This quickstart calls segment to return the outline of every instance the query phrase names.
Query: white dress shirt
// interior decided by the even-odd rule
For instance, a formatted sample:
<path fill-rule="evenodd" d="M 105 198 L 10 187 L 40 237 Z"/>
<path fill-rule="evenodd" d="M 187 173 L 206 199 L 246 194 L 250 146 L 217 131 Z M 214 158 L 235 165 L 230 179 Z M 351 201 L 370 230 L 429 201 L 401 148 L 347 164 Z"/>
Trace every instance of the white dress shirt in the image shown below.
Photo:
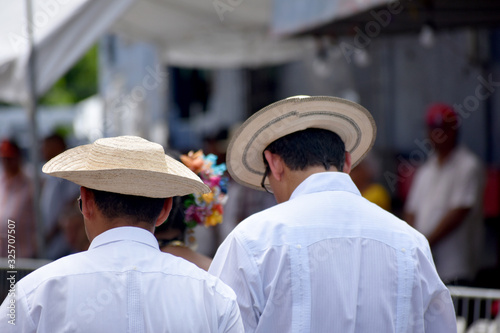
<path fill-rule="evenodd" d="M 253 215 L 240 223 L 219 248 L 210 268 L 209 272 L 219 277 L 236 291 L 246 332 L 337 332 L 341 333 L 358 332 L 392 333 L 399 332 L 456 333 L 455 313 L 449 292 L 437 275 L 426 239 L 403 221 L 363 198 L 348 175 L 340 172 L 326 172 L 312 175 L 298 186 L 288 201 Z"/>
<path fill-rule="evenodd" d="M 461 146 L 456 148 L 443 165 L 439 165 L 437 155 L 432 155 L 429 159 L 417 172 L 410 191 L 406 205 L 405 210 L 415 215 L 415 228 L 428 237 L 433 232 L 443 217 L 451 210 L 458 208 L 470 208 L 470 211 L 459 226 L 440 241 L 433 245 L 432 251 L 438 273 L 443 281 L 451 282 L 459 279 L 471 280 L 475 277 L 481 257 L 484 232 L 482 214 L 482 202 L 484 187 L 484 171 L 478 159 L 467 149 Z"/>
<path fill-rule="evenodd" d="M 18 282 L 15 289 L 15 326 L 9 323 L 11 299 L 8 295 L 0 308 L 0 332 L 81 332 L 90 333 L 133 332 L 244 332 L 234 292 L 219 280 L 186 261 L 160 251 L 156 240 L 152 233 L 140 228 L 130 227 L 121 227 L 106 231 L 93 240 L 88 251 L 62 258 L 35 271 Z"/>

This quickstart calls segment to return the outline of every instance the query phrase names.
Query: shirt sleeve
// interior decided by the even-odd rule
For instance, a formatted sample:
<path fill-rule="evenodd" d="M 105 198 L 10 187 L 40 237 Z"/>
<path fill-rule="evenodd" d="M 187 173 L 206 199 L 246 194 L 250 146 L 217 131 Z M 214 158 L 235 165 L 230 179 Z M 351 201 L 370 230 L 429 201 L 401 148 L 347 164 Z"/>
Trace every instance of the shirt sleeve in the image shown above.
<path fill-rule="evenodd" d="M 245 331 L 246 332 L 253 332 L 257 326 L 261 312 L 260 305 L 263 298 L 259 286 L 261 285 L 257 267 L 250 255 L 233 231 L 219 247 L 208 272 L 218 277 L 225 283 L 235 291 Z"/>
<path fill-rule="evenodd" d="M 437 291 L 433 294 L 426 312 L 424 313 L 425 329 L 425 333 L 453 333 L 457 332 L 456 317 L 453 305 L 449 291 L 446 289 Z"/>
<path fill-rule="evenodd" d="M 219 329 L 219 332 L 230 333 L 240 333 L 245 332 L 242 320 L 238 306 L 237 302 L 236 301 L 232 302 L 228 302 L 227 308 L 224 313 L 225 317 L 224 321 Z"/>
<path fill-rule="evenodd" d="M 471 162 L 465 165 L 462 165 L 463 171 L 457 177 L 456 181 L 453 185 L 453 190 L 451 191 L 450 204 L 452 208 L 472 208 L 478 199 L 482 197 L 481 194 L 484 174 L 481 166 L 477 163 Z"/>
<path fill-rule="evenodd" d="M 449 291 L 439 278 L 430 254 L 427 248 L 422 248 L 417 251 L 416 258 L 418 264 L 415 271 L 415 281 L 412 298 L 412 305 L 415 309 L 419 308 L 423 309 L 423 322 L 426 333 L 457 333 L 455 309 Z M 413 323 L 417 323 L 422 319 L 418 318 L 413 318 Z"/>

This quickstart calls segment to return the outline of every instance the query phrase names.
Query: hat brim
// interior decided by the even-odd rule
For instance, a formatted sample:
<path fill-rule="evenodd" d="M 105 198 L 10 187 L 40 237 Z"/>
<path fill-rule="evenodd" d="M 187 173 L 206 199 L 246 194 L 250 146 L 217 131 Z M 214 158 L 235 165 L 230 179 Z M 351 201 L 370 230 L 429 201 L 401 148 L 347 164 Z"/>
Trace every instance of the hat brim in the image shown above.
<path fill-rule="evenodd" d="M 359 104 L 344 99 L 327 96 L 303 96 L 289 98 L 272 104 L 257 112 L 244 122 L 235 133 L 229 144 L 226 161 L 229 173 L 238 183 L 257 190 L 263 190 L 260 185 L 265 169 L 262 154 L 265 148 L 274 141 L 286 135 L 309 128 L 317 128 L 329 130 L 338 134 L 345 144 L 346 149 L 351 155 L 351 162 L 353 167 L 357 165 L 373 146 L 376 135 L 376 127 L 374 119 L 368 111 Z"/>
<path fill-rule="evenodd" d="M 126 168 L 95 168 L 89 171 L 87 160 L 87 156 L 93 145 L 89 144 L 69 149 L 53 158 L 43 166 L 42 171 L 46 174 L 65 179 L 88 188 L 110 192 L 123 194 L 157 198 L 167 198 L 175 196 L 181 196 L 193 193 L 210 193 L 210 188 L 206 185 L 190 170 L 182 164 L 169 156 L 165 154 L 165 167 L 161 170 L 150 170 Z"/>

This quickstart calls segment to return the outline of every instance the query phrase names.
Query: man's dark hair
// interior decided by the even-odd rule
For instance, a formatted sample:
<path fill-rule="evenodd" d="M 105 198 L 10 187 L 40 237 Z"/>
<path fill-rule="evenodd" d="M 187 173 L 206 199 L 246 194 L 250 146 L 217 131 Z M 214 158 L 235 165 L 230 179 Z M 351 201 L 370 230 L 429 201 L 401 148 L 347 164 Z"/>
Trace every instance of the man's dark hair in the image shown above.
<path fill-rule="evenodd" d="M 291 170 L 303 170 L 311 166 L 324 166 L 326 171 L 332 166 L 336 167 L 338 171 L 342 171 L 345 160 L 345 145 L 341 138 L 334 132 L 328 130 L 313 128 L 309 128 L 304 130 L 292 133 L 282 137 L 269 144 L 265 150 L 269 150 L 271 153 L 279 155 Z M 267 162 L 264 157 L 264 161 L 267 167 Z"/>
<path fill-rule="evenodd" d="M 104 216 L 110 219 L 121 217 L 127 217 L 132 218 L 138 222 L 145 222 L 153 224 L 158 217 L 162 209 L 164 203 L 166 199 L 164 198 L 151 198 L 147 197 L 121 194 L 92 189 L 88 189 L 94 194 L 94 199 L 98 208 Z"/>

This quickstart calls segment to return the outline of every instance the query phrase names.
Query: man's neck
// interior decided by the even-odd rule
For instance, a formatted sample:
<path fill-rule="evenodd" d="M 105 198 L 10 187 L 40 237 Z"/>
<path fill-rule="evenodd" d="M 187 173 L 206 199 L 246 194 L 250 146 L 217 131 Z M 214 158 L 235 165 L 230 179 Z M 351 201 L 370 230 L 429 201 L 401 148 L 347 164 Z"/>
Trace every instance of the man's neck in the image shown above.
<path fill-rule="evenodd" d="M 154 227 L 151 223 L 141 222 L 136 222 L 126 218 L 121 218 L 109 219 L 103 218 L 98 221 L 88 222 L 87 223 L 88 236 L 90 243 L 97 236 L 109 230 L 120 227 L 135 227 L 144 229 L 154 234 Z"/>
<path fill-rule="evenodd" d="M 444 165 L 450 157 L 453 151 L 455 150 L 456 146 L 453 146 L 446 149 L 442 149 L 438 151 L 437 150 L 437 155 L 438 163 L 440 166 Z"/>
<path fill-rule="evenodd" d="M 309 177 L 314 174 L 326 172 L 331 172 L 338 171 L 336 168 L 332 166 L 327 170 L 322 166 L 311 166 L 304 170 L 292 171 L 290 169 L 288 180 L 287 178 L 287 183 L 289 198 L 295 189 L 304 181 Z"/>

